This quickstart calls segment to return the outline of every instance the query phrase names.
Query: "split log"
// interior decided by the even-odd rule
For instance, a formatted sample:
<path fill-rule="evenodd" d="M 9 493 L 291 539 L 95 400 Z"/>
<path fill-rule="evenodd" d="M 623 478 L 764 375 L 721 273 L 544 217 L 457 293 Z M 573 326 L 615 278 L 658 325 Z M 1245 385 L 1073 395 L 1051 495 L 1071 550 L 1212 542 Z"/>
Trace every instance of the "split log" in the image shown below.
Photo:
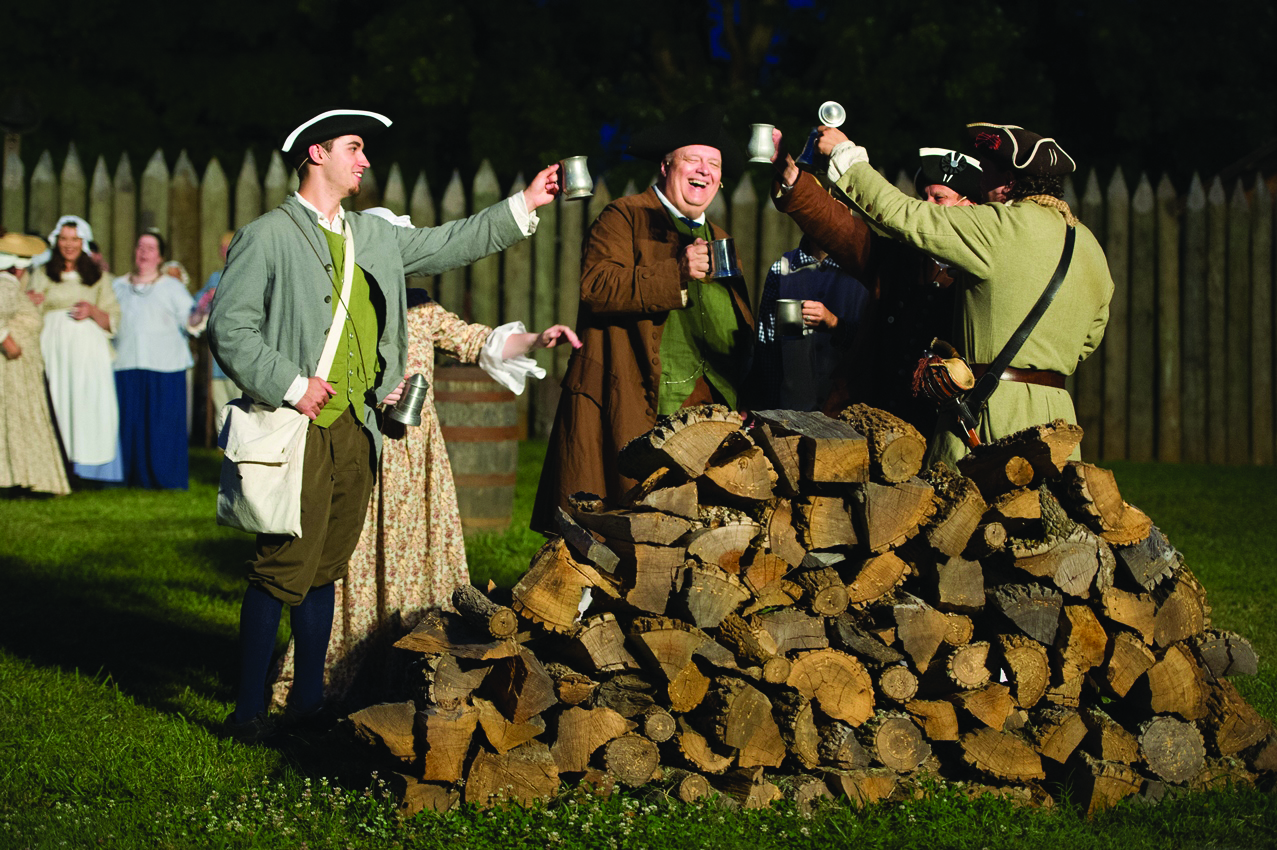
<path fill-rule="evenodd" d="M 948 624 L 946 616 L 915 597 L 908 597 L 906 601 L 895 604 L 891 609 L 896 626 L 897 637 L 905 653 L 909 656 L 919 673 L 925 673 L 947 632 Z"/>
<path fill-rule="evenodd" d="M 896 792 L 901 779 L 895 772 L 882 768 L 870 770 L 857 770 L 830 774 L 827 780 L 835 796 L 843 796 L 853 805 L 860 808 L 887 800 Z"/>
<path fill-rule="evenodd" d="M 638 610 L 656 614 L 664 614 L 674 590 L 679 583 L 687 558 L 686 550 L 681 546 L 663 546 L 648 544 L 632 544 L 622 541 L 614 541 L 610 544 L 622 561 L 617 573 L 626 576 L 625 602 Z"/>
<path fill-rule="evenodd" d="M 920 566 L 919 572 L 923 579 L 928 598 L 933 600 L 936 607 L 944 611 L 968 613 L 977 613 L 985 606 L 985 591 L 983 567 L 980 562 L 967 560 L 956 554 L 943 561 L 924 567 Z"/>
<path fill-rule="evenodd" d="M 1079 769 L 1072 774 L 1077 796 L 1088 816 L 1112 807 L 1125 798 L 1138 793 L 1144 781 L 1133 768 L 1125 764 L 1100 760 L 1083 753 Z"/>
<path fill-rule="evenodd" d="M 589 588 L 599 588 L 611 595 L 616 594 L 613 582 L 607 579 L 592 566 L 580 563 L 573 559 L 563 538 L 555 538 L 546 543 L 534 558 L 530 567 L 513 589 L 513 608 L 520 614 L 540 624 L 549 631 L 562 632 L 569 630 L 577 620 L 583 591 Z"/>
<path fill-rule="evenodd" d="M 1158 605 L 1154 619 L 1154 642 L 1156 646 L 1164 647 L 1201 634 L 1210 625 L 1209 612 L 1204 589 L 1188 570 L 1180 570 L 1176 575 L 1174 582 L 1163 583 L 1154 595 Z"/>
<path fill-rule="evenodd" d="M 740 431 L 741 421 L 739 414 L 721 405 L 702 405 L 685 408 L 668 416 L 661 417 L 654 429 L 632 440 L 619 452 L 618 465 L 622 474 L 641 481 L 662 467 L 681 470 L 689 479 L 695 479 L 703 473 L 711 457 L 728 436 Z"/>
<path fill-rule="evenodd" d="M 1208 758 L 1203 768 L 1189 783 L 1189 787 L 1194 790 L 1231 790 L 1236 787 L 1255 785 L 1256 776 L 1247 771 L 1237 759 L 1224 757 L 1220 758 Z"/>
<path fill-rule="evenodd" d="M 830 634 L 834 636 L 840 646 L 867 663 L 875 665 L 894 665 L 904 662 L 904 655 L 897 650 L 885 644 L 875 635 L 863 629 L 851 615 L 845 613 L 830 621 Z"/>
<path fill-rule="evenodd" d="M 1007 584 L 993 589 L 986 595 L 989 603 L 1009 620 L 1024 634 L 1040 643 L 1048 645 L 1053 644 L 1057 633 L 1063 600 L 1059 592 L 1036 585 Z"/>
<path fill-rule="evenodd" d="M 1091 608 L 1084 605 L 1064 605 L 1056 641 L 1054 647 L 1057 664 L 1065 677 L 1082 674 L 1103 663 L 1107 653 L 1108 637 Z"/>
<path fill-rule="evenodd" d="M 1192 723 L 1168 716 L 1158 716 L 1142 724 L 1138 738 L 1141 757 L 1153 774 L 1168 782 L 1176 784 L 1186 782 L 1198 774 L 1205 764 L 1205 748 L 1201 734 Z"/>
<path fill-rule="evenodd" d="M 659 672 L 666 684 L 668 703 L 673 711 L 680 712 L 690 711 L 701 703 L 708 690 L 710 682 L 694 661 L 693 656 L 699 647 L 710 641 L 709 637 L 698 629 L 680 621 L 667 618 L 642 617 L 634 619 L 629 634 L 632 645 L 649 667 Z"/>
<path fill-rule="evenodd" d="M 815 722 L 813 709 L 810 700 L 793 691 L 786 689 L 778 692 L 772 699 L 773 713 L 787 751 L 804 769 L 813 770 L 821 761 L 820 745 L 821 737 Z"/>
<path fill-rule="evenodd" d="M 738 752 L 736 762 L 739 767 L 752 767 L 756 766 L 779 767 L 787 752 L 778 725 L 773 717 L 771 701 L 760 691 L 742 679 L 731 677 L 722 677 L 716 681 L 707 703 L 707 710 L 715 738 Z"/>
<path fill-rule="evenodd" d="M 997 779 L 1012 781 L 1025 781 L 1045 778 L 1040 757 L 1033 747 L 1015 734 L 1002 732 L 992 728 L 984 728 L 965 734 L 960 738 L 959 745 L 963 759 L 973 767 Z"/>
<path fill-rule="evenodd" d="M 786 500 L 779 500 L 775 505 L 764 512 L 762 524 L 765 531 L 764 538 L 767 549 L 770 553 L 782 559 L 792 567 L 799 566 L 806 554 L 806 548 L 800 543 L 794 521 L 792 503 Z"/>
<path fill-rule="evenodd" d="M 1230 681 L 1220 680 L 1210 685 L 1206 706 L 1206 713 L 1200 725 L 1206 730 L 1213 750 L 1224 756 L 1233 756 L 1263 741 L 1272 731 L 1272 725 L 1259 714 L 1237 691 Z"/>
<path fill-rule="evenodd" d="M 415 737 L 422 747 L 423 770 L 420 778 L 428 781 L 455 783 L 463 778 L 466 758 L 469 752 L 479 718 L 479 713 L 473 706 L 464 705 L 453 709 L 431 706 L 415 714 L 413 726 Z"/>
<path fill-rule="evenodd" d="M 366 743 L 383 749 L 392 757 L 405 762 L 412 761 L 416 756 L 413 726 L 416 710 L 413 701 L 374 705 L 354 713 L 349 718 L 356 736 Z"/>
<path fill-rule="evenodd" d="M 984 686 L 990 679 L 989 661 L 990 643 L 986 641 L 978 641 L 954 649 L 947 659 L 944 670 L 948 680 L 961 689 L 970 690 Z"/>
<path fill-rule="evenodd" d="M 1035 744 L 1037 752 L 1043 757 L 1060 764 L 1065 763 L 1085 738 L 1088 730 L 1082 716 L 1075 710 L 1054 709 L 1039 713 Z"/>
<path fill-rule="evenodd" d="M 963 554 L 967 558 L 977 560 L 985 558 L 1003 550 L 1008 542 L 1008 533 L 1006 527 L 999 521 L 987 521 L 978 526 L 968 542 L 967 547 Z"/>
<path fill-rule="evenodd" d="M 1268 735 L 1246 753 L 1246 761 L 1252 769 L 1258 772 L 1272 772 L 1277 771 L 1277 731 L 1270 731 Z"/>
<path fill-rule="evenodd" d="M 1146 591 L 1150 591 L 1164 579 L 1170 577 L 1180 564 L 1178 553 L 1158 528 L 1152 527 L 1148 535 L 1142 542 L 1130 545 L 1113 547 L 1117 562 L 1122 568 L 1124 573 Z"/>
<path fill-rule="evenodd" d="M 920 478 L 934 488 L 935 511 L 924 526 L 921 536 L 930 547 L 943 555 L 953 557 L 965 551 L 972 536 L 987 510 L 987 506 L 974 482 L 957 474 L 945 465 L 933 465 Z"/>
<path fill-rule="evenodd" d="M 1111 588 L 1103 592 L 1101 600 L 1101 610 L 1104 616 L 1116 623 L 1127 627 L 1140 634 L 1146 643 L 1151 645 L 1154 639 L 1156 604 L 1150 595 L 1146 593 L 1135 594 L 1115 588 Z"/>
<path fill-rule="evenodd" d="M 475 666 L 471 669 L 463 669 L 454 655 L 442 654 L 427 658 L 423 671 L 425 679 L 425 696 L 428 703 L 447 709 L 455 708 L 465 702 L 473 691 L 481 685 L 489 670 L 487 665 Z"/>
<path fill-rule="evenodd" d="M 927 738 L 933 741 L 957 741 L 959 737 L 959 724 L 955 708 L 952 702 L 936 700 L 912 700 L 905 705 L 906 711 L 918 722 Z"/>
<path fill-rule="evenodd" d="M 577 656 L 586 662 L 591 669 L 599 674 L 639 669 L 639 665 L 625 647 L 625 638 L 614 615 L 608 612 L 587 619 L 581 623 L 579 628 L 570 634 L 571 646 Z"/>
<path fill-rule="evenodd" d="M 1092 707 L 1083 713 L 1083 719 L 1087 726 L 1088 732 L 1084 745 L 1087 752 L 1104 761 L 1134 764 L 1140 757 L 1138 738 L 1101 709 Z"/>
<path fill-rule="evenodd" d="M 423 782 L 414 777 L 398 773 L 392 773 L 390 783 L 393 796 L 399 801 L 398 812 L 403 818 L 410 818 L 424 811 L 431 811 L 442 814 L 450 811 L 460 803 L 460 791 L 445 785 Z"/>
<path fill-rule="evenodd" d="M 866 437 L 871 477 L 880 483 L 893 484 L 909 480 L 920 471 L 926 451 L 926 439 L 912 425 L 889 413 L 863 404 L 856 404 L 840 413 L 837 418 L 848 423 L 857 431 Z"/>
<path fill-rule="evenodd" d="M 713 528 L 694 531 L 689 535 L 686 553 L 688 558 L 695 558 L 703 564 L 716 566 L 731 574 L 739 574 L 741 570 L 741 561 L 751 542 L 760 531 L 760 526 L 753 523 L 734 523 Z"/>
<path fill-rule="evenodd" d="M 1206 712 L 1206 684 L 1204 675 L 1187 645 L 1177 644 L 1167 649 L 1160 660 L 1151 666 L 1146 674 L 1149 693 L 1149 704 L 1152 711 L 1158 714 L 1173 714 L 1190 721 L 1202 718 Z"/>
<path fill-rule="evenodd" d="M 805 496 L 796 501 L 796 512 L 793 519 L 800 543 L 808 550 L 828 549 L 855 545 L 858 541 L 851 514 L 843 498 L 832 496 Z"/>
<path fill-rule="evenodd" d="M 704 478 L 717 487 L 733 501 L 750 503 L 762 502 L 771 499 L 778 481 L 778 475 L 760 447 L 755 445 L 719 463 L 712 463 L 705 471 Z"/>
<path fill-rule="evenodd" d="M 911 572 L 910 566 L 894 552 L 889 551 L 864 559 L 855 569 L 855 576 L 846 587 L 849 604 L 860 606 L 879 600 L 893 591 L 903 583 Z"/>
<path fill-rule="evenodd" d="M 638 731 L 645 737 L 659 744 L 671 739 L 677 730 L 675 719 L 670 712 L 659 706 L 653 706 L 641 715 L 639 719 Z"/>
<path fill-rule="evenodd" d="M 508 720 L 515 724 L 521 724 L 557 703 L 554 682 L 536 657 L 524 648 L 516 656 L 495 661 L 478 694 L 491 700 Z"/>
<path fill-rule="evenodd" d="M 811 817 L 820 804 L 833 801 L 834 797 L 826 782 L 819 777 L 808 775 L 783 777 L 786 788 L 786 797 L 793 802 L 799 814 L 805 817 Z"/>
<path fill-rule="evenodd" d="M 821 649 L 801 653 L 794 659 L 792 672 L 786 684 L 817 705 L 826 715 L 857 727 L 873 715 L 874 703 L 872 681 L 862 664 L 852 656 L 832 649 Z"/>
<path fill-rule="evenodd" d="M 917 769 L 931 754 L 931 747 L 924 739 L 921 732 L 907 714 L 880 711 L 865 723 L 860 734 L 863 745 L 872 760 L 898 773 L 906 773 Z"/>
<path fill-rule="evenodd" d="M 1014 558 L 1014 565 L 1030 575 L 1048 581 L 1064 593 L 1074 597 L 1087 598 L 1098 571 L 1106 560 L 1112 560 L 1113 556 L 1104 543 L 1079 527 L 1077 532 L 1064 539 L 1050 539 L 1043 544 L 1027 546 L 1008 545 L 1007 550 Z"/>
<path fill-rule="evenodd" d="M 557 509 L 556 519 L 560 534 L 578 556 L 608 574 L 614 573 L 619 563 L 618 556 L 590 532 L 579 524 L 561 507 Z"/>
<path fill-rule="evenodd" d="M 799 446 L 803 437 L 783 428 L 774 428 L 765 423 L 754 430 L 754 439 L 763 450 L 777 475 L 777 488 L 787 495 L 797 495 L 802 488 L 801 475 L 801 462 L 799 456 Z"/>
<path fill-rule="evenodd" d="M 679 597 L 682 610 L 686 611 L 690 622 L 699 628 L 716 628 L 726 615 L 735 611 L 751 596 L 750 592 L 738 578 L 715 567 L 693 566 L 686 571 L 684 585 Z"/>
<path fill-rule="evenodd" d="M 1237 675 L 1256 675 L 1258 671 L 1258 658 L 1250 642 L 1245 638 L 1235 633 L 1216 630 L 1209 630 L 1191 639 L 1190 643 L 1200 662 L 1214 678 L 1219 678 Z"/>
<path fill-rule="evenodd" d="M 673 748 L 692 769 L 705 774 L 721 774 L 733 764 L 733 757 L 716 751 L 707 738 L 698 731 L 683 717 L 677 718 L 678 733 L 672 741 Z"/>
<path fill-rule="evenodd" d="M 943 642 L 951 647 L 960 647 L 969 644 L 973 639 L 975 626 L 971 617 L 963 614 L 946 613 L 947 627 Z"/>
<path fill-rule="evenodd" d="M 755 595 L 762 595 L 780 583 L 793 568 L 790 563 L 758 546 L 756 541 L 746 553 L 741 562 L 742 566 L 741 578 L 745 586 Z"/>
<path fill-rule="evenodd" d="M 799 411 L 754 411 L 755 417 L 770 427 L 773 434 L 779 431 L 797 434 L 802 438 L 799 444 L 800 472 L 803 480 L 815 483 L 861 483 L 868 480 L 869 468 L 869 451 L 867 439 L 848 423 L 832 419 L 820 413 Z"/>
<path fill-rule="evenodd" d="M 735 768 L 709 780 L 714 788 L 724 795 L 732 798 L 745 809 L 760 809 L 767 808 L 773 803 L 783 799 L 783 795 L 777 786 L 763 776 L 763 767 Z"/>
<path fill-rule="evenodd" d="M 1152 524 L 1148 517 L 1122 499 L 1112 472 L 1088 463 L 1073 461 L 1065 465 L 1058 486 L 1059 492 L 1082 522 L 1110 542 L 1126 545 L 1139 542 L 1148 536 Z"/>
<path fill-rule="evenodd" d="M 607 707 L 627 718 L 637 718 L 654 706 L 655 701 L 651 694 L 655 687 L 646 678 L 635 674 L 619 674 L 602 683 L 595 691 L 592 701 L 592 707 Z"/>
<path fill-rule="evenodd" d="M 579 514 L 577 518 L 579 523 L 586 528 L 601 535 L 606 539 L 632 543 L 664 546 L 672 544 L 693 528 L 693 522 L 684 517 L 657 511 L 633 511 L 620 510 Z"/>
<path fill-rule="evenodd" d="M 1080 443 L 1083 433 L 1081 427 L 1059 420 L 1048 424 L 1033 426 L 976 449 L 958 462 L 959 470 L 978 485 L 987 501 L 1015 488 L 1026 486 L 1036 481 L 1058 477 L 1069 457 Z M 1027 461 L 1034 472 L 1030 481 L 1024 480 L 1025 472 L 1023 464 L 1015 461 L 1017 457 Z"/>
<path fill-rule="evenodd" d="M 667 467 L 660 467 L 623 497 L 621 502 L 623 506 L 635 510 L 655 510 L 692 520 L 697 520 L 699 509 L 697 488 L 694 480 L 677 483 Z"/>
<path fill-rule="evenodd" d="M 885 668 L 878 674 L 877 684 L 879 694 L 887 701 L 898 703 L 905 703 L 914 698 L 917 693 L 919 684 L 918 678 L 908 667 L 901 665 L 893 665 Z"/>
<path fill-rule="evenodd" d="M 1005 669 L 1015 704 L 1024 709 L 1031 708 L 1039 702 L 1045 694 L 1050 680 L 1050 668 L 1046 648 L 1039 643 L 1021 635 L 999 635 L 998 640 L 998 656 Z"/>
<path fill-rule="evenodd" d="M 484 807 L 509 800 L 525 805 L 541 800 L 546 800 L 558 790 L 560 783 L 557 766 L 547 746 L 539 742 L 532 742 L 524 746 L 503 754 L 497 754 L 481 749 L 471 764 L 464 791 L 464 802 Z"/>
<path fill-rule="evenodd" d="M 863 531 L 863 538 L 871 552 L 878 553 L 897 547 L 914 535 L 933 510 L 933 490 L 930 485 L 916 477 L 898 485 L 888 486 L 868 482 L 860 489 L 853 491 L 852 508 L 854 517 Z"/>
<path fill-rule="evenodd" d="M 659 752 L 655 743 L 640 735 L 631 732 L 609 740 L 604 746 L 602 760 L 607 772 L 625 785 L 636 787 L 651 781 L 659 763 Z"/>
<path fill-rule="evenodd" d="M 684 803 L 688 803 L 707 798 L 710 794 L 712 789 L 707 779 L 698 773 L 679 768 L 664 768 L 663 782 L 669 787 L 669 794 Z"/>
<path fill-rule="evenodd" d="M 794 581 L 802 588 L 811 611 L 824 617 L 834 617 L 846 610 L 849 600 L 848 591 L 837 571 L 831 568 L 805 569 L 797 571 L 793 576 Z"/>
<path fill-rule="evenodd" d="M 1152 651 L 1134 634 L 1127 632 L 1116 632 L 1110 640 L 1107 661 L 1101 666 L 1098 678 L 1114 696 L 1125 697 L 1156 661 Z"/>
<path fill-rule="evenodd" d="M 751 624 L 769 634 L 776 646 L 776 653 L 786 655 L 795 651 L 825 648 L 828 644 L 823 618 L 808 615 L 802 611 L 792 608 L 785 608 L 763 614 L 757 614 L 751 617 Z"/>
<path fill-rule="evenodd" d="M 430 610 L 413 630 L 395 643 L 394 647 L 430 655 L 449 654 L 459 658 L 485 661 L 508 657 L 520 651 L 519 645 L 512 640 L 495 641 L 485 632 L 480 632 L 470 625 L 459 615 L 439 610 Z"/>
<path fill-rule="evenodd" d="M 473 704 L 478 713 L 479 723 L 491 748 L 499 754 L 507 752 L 541 735 L 546 730 L 546 723 L 540 716 L 532 717 L 521 723 L 513 723 L 506 719 L 492 702 L 474 696 Z"/>
<path fill-rule="evenodd" d="M 818 727 L 819 740 L 818 745 L 819 763 L 843 770 L 855 770 L 869 767 L 869 756 L 857 737 L 854 728 L 838 720 Z"/>
<path fill-rule="evenodd" d="M 788 680 L 792 667 L 790 661 L 778 653 L 775 641 L 769 633 L 762 629 L 753 627 L 736 614 L 727 614 L 719 625 L 718 630 L 719 639 L 739 657 L 748 663 L 761 667 L 764 681 L 778 683 Z"/>
<path fill-rule="evenodd" d="M 554 681 L 556 695 L 560 703 L 571 706 L 578 705 L 588 700 L 598 686 L 598 682 L 585 675 L 574 670 L 564 664 L 557 662 L 551 662 L 544 665 L 547 672 Z"/>
<path fill-rule="evenodd" d="M 452 596 L 452 603 L 460 615 L 476 628 L 484 630 L 495 640 L 501 640 L 513 637 L 518 629 L 518 621 L 514 611 L 510 608 L 498 605 L 493 602 L 478 589 L 470 585 L 462 585 L 455 589 Z"/>
<path fill-rule="evenodd" d="M 1037 491 L 1024 488 L 1018 488 L 1003 494 L 993 501 L 986 515 L 986 520 L 1002 525 L 1008 534 L 1023 537 L 1031 537 L 1038 530 L 1041 517 L 1040 498 Z"/>
<path fill-rule="evenodd" d="M 957 708 L 983 725 L 993 729 L 1002 729 L 1015 706 L 1010 694 L 1010 690 L 1005 684 L 991 683 L 983 687 L 951 695 L 946 698 Z"/>

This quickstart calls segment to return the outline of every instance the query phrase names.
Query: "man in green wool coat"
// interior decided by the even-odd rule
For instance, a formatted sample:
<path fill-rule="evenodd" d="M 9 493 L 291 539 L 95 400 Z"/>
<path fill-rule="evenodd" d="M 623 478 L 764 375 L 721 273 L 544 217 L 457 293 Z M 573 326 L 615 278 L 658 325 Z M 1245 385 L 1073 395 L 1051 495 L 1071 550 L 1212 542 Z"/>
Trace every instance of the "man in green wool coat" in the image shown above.
<path fill-rule="evenodd" d="M 953 343 L 979 377 L 998 355 L 1045 289 L 1061 259 L 1067 228 L 1076 228 L 1076 244 L 1064 281 L 1051 304 L 1002 376 L 978 422 L 979 439 L 985 443 L 1031 426 L 1059 419 L 1076 423 L 1076 414 L 1064 381 L 1099 345 L 1106 326 L 1114 287 L 1103 250 L 1091 232 L 1079 222 L 1063 199 L 1063 178 L 1077 167 L 1056 141 L 1016 126 L 981 123 L 967 125 L 982 167 L 982 185 L 987 202 L 977 206 L 937 206 L 907 196 L 884 179 L 869 163 L 867 152 L 835 128 L 823 128 L 818 148 L 831 157 L 829 174 L 869 223 L 895 240 L 912 245 L 955 268 L 958 290 Z M 953 464 L 969 451 L 950 414 L 942 415 L 926 460 Z"/>
<path fill-rule="evenodd" d="M 401 228 L 379 217 L 342 210 L 341 201 L 358 193 L 368 161 L 363 141 L 392 124 L 384 115 L 360 110 L 330 110 L 307 120 L 291 132 L 282 146 L 300 174 L 299 189 L 279 206 L 239 230 L 229 248 L 227 264 L 212 305 L 209 327 L 212 352 L 227 374 L 252 399 L 272 407 L 291 406 L 309 418 L 303 466 L 301 537 L 259 533 L 240 615 L 240 674 L 236 709 L 227 720 L 226 731 L 243 740 L 258 740 L 273 731 L 266 717 L 266 680 L 283 604 L 289 605 L 296 650 L 295 677 L 288 710 L 295 720 L 315 719 L 324 707 L 323 670 L 333 617 L 334 582 L 343 578 L 362 529 L 381 442 L 375 405 L 399 400 L 407 352 L 405 275 L 433 275 L 466 265 L 521 240 L 535 230 L 535 211 L 558 193 L 557 165 L 542 170 L 524 191 L 469 218 L 434 227 Z M 344 322 L 334 325 L 344 283 L 344 258 L 353 250 L 354 266 Z M 341 334 L 328 374 L 315 375 L 329 333 Z"/>

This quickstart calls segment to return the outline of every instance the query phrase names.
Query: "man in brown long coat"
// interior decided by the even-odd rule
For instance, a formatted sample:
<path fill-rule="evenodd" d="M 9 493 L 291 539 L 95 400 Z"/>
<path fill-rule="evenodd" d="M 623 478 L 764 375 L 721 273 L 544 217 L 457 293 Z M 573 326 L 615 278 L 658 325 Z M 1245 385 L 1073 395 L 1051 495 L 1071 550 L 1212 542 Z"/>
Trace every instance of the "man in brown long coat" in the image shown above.
<path fill-rule="evenodd" d="M 637 156 L 661 161 L 658 183 L 640 194 L 621 198 L 606 207 L 592 226 L 583 249 L 580 306 L 577 331 L 583 346 L 573 352 L 564 381 L 531 523 L 535 530 L 557 533 L 556 510 L 577 492 L 593 493 L 613 505 L 635 483 L 617 470 L 618 452 L 628 441 L 654 427 L 657 417 L 694 404 L 719 403 L 738 408 L 740 384 L 748 366 L 753 321 L 743 280 L 739 277 L 709 279 L 708 240 L 726 238 L 726 232 L 706 221 L 705 212 L 719 190 L 724 163 L 733 169 L 740 159 L 717 108 L 697 106 L 672 120 L 635 135 L 629 151 Z"/>

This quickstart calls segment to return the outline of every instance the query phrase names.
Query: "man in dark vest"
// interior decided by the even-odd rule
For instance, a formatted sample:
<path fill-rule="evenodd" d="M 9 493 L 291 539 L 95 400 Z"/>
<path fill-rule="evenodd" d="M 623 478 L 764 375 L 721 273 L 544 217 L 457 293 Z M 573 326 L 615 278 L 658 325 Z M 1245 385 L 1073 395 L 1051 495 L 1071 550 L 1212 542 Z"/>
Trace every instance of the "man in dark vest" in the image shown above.
<path fill-rule="evenodd" d="M 741 156 L 725 129 L 721 109 L 699 105 L 671 120 L 634 135 L 631 154 L 660 162 L 657 184 L 642 193 L 621 198 L 606 207 L 591 227 L 583 252 L 580 311 L 576 330 L 583 346 L 573 352 L 564 381 L 532 519 L 534 530 L 556 532 L 556 511 L 576 492 L 592 493 L 613 504 L 634 482 L 617 469 L 617 454 L 628 441 L 654 427 L 657 417 L 695 404 L 720 403 L 737 409 L 752 340 L 752 314 L 742 278 L 709 279 L 709 241 L 728 237 L 704 216 L 720 187 L 724 167 L 739 173 Z"/>
<path fill-rule="evenodd" d="M 288 708 L 295 719 L 315 718 L 324 707 L 323 670 L 333 616 L 334 582 L 342 578 L 363 526 L 381 440 L 375 406 L 397 402 L 405 367 L 406 275 L 432 275 L 465 265 L 519 241 L 535 229 L 534 209 L 550 201 L 558 191 L 557 165 L 541 171 L 526 190 L 471 217 L 432 228 L 400 228 L 378 217 L 342 210 L 341 201 L 358 193 L 367 161 L 363 140 L 391 125 L 386 116 L 359 110 L 330 110 L 301 123 L 286 139 L 281 150 L 293 158 L 300 176 L 300 188 L 279 206 L 239 230 L 230 246 L 226 266 L 213 302 L 209 325 L 211 350 L 229 377 L 251 398 L 272 407 L 291 406 L 309 418 L 303 467 L 301 536 L 259 534 L 240 614 L 240 674 L 236 709 L 226 722 L 227 732 L 243 740 L 258 740 L 273 731 L 266 715 L 266 678 L 283 605 L 289 605 L 296 650 L 295 681 Z M 329 332 L 341 334 L 332 366 L 325 375 L 315 375 Z M 342 299 L 345 252 L 354 252 L 354 269 L 348 298 Z M 336 327 L 334 317 L 344 299 L 345 319 Z"/>

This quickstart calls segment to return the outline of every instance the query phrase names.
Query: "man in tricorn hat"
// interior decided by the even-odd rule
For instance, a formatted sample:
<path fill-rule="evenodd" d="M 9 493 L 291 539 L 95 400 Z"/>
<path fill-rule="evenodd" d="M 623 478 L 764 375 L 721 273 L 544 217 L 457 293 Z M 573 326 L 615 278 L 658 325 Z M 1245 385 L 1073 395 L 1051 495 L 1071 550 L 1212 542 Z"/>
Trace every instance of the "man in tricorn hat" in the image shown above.
<path fill-rule="evenodd" d="M 958 292 L 953 343 L 980 377 L 999 354 L 1038 300 L 1062 262 L 1067 231 L 1074 228 L 1075 246 L 1058 292 L 998 382 L 978 420 L 978 437 L 983 443 L 1056 418 L 1075 423 L 1076 414 L 1064 381 L 1100 343 L 1108 318 L 1113 284 L 1102 248 L 1063 200 L 1063 178 L 1076 167 L 1057 142 L 1013 125 L 969 124 L 985 192 L 1006 186 L 1004 200 L 973 206 L 938 206 L 907 197 L 871 168 L 865 148 L 827 133 L 820 141 L 821 152 L 831 154 L 831 168 L 839 185 L 863 216 L 892 238 L 915 247 L 954 267 Z M 956 423 L 942 415 L 928 458 L 953 463 L 969 451 Z"/>
<path fill-rule="evenodd" d="M 741 156 L 725 129 L 720 109 L 701 105 L 634 136 L 629 152 L 661 163 L 657 184 L 640 194 L 621 198 L 606 207 L 592 226 L 583 250 L 580 309 L 577 330 L 583 346 L 571 354 L 534 509 L 532 528 L 556 532 L 556 511 L 572 494 L 584 491 L 614 502 L 635 482 L 617 470 L 617 454 L 628 441 L 652 428 L 658 417 L 691 405 L 715 402 L 737 408 L 751 343 L 752 314 L 741 277 L 709 279 L 708 242 L 728 235 L 704 216 L 719 189 L 724 168 L 738 170 Z"/>
<path fill-rule="evenodd" d="M 378 217 L 342 210 L 341 201 L 358 193 L 368 161 L 363 141 L 392 124 L 384 115 L 360 110 L 330 110 L 301 123 L 281 145 L 300 174 L 300 188 L 279 206 L 239 230 L 229 248 L 227 264 L 213 301 L 209 325 L 211 349 L 228 376 L 250 397 L 271 407 L 289 405 L 309 418 L 303 469 L 301 536 L 259 534 L 240 615 L 240 678 L 235 712 L 227 719 L 227 731 L 242 739 L 257 740 L 271 731 L 266 717 L 265 684 L 283 604 L 289 605 L 296 652 L 294 685 L 289 708 L 295 719 L 314 718 L 323 709 L 323 668 L 333 616 L 333 583 L 343 577 L 364 523 L 381 438 L 375 407 L 399 399 L 405 367 L 406 275 L 432 275 L 467 264 L 519 241 L 535 229 L 534 209 L 550 201 L 558 191 L 556 165 L 539 172 L 526 190 L 469 218 L 430 228 L 399 228 Z M 315 374 L 329 331 L 340 334 L 332 367 L 324 374 Z M 345 257 L 354 252 L 349 295 L 343 299 Z M 341 304 L 345 320 L 334 326 Z"/>

